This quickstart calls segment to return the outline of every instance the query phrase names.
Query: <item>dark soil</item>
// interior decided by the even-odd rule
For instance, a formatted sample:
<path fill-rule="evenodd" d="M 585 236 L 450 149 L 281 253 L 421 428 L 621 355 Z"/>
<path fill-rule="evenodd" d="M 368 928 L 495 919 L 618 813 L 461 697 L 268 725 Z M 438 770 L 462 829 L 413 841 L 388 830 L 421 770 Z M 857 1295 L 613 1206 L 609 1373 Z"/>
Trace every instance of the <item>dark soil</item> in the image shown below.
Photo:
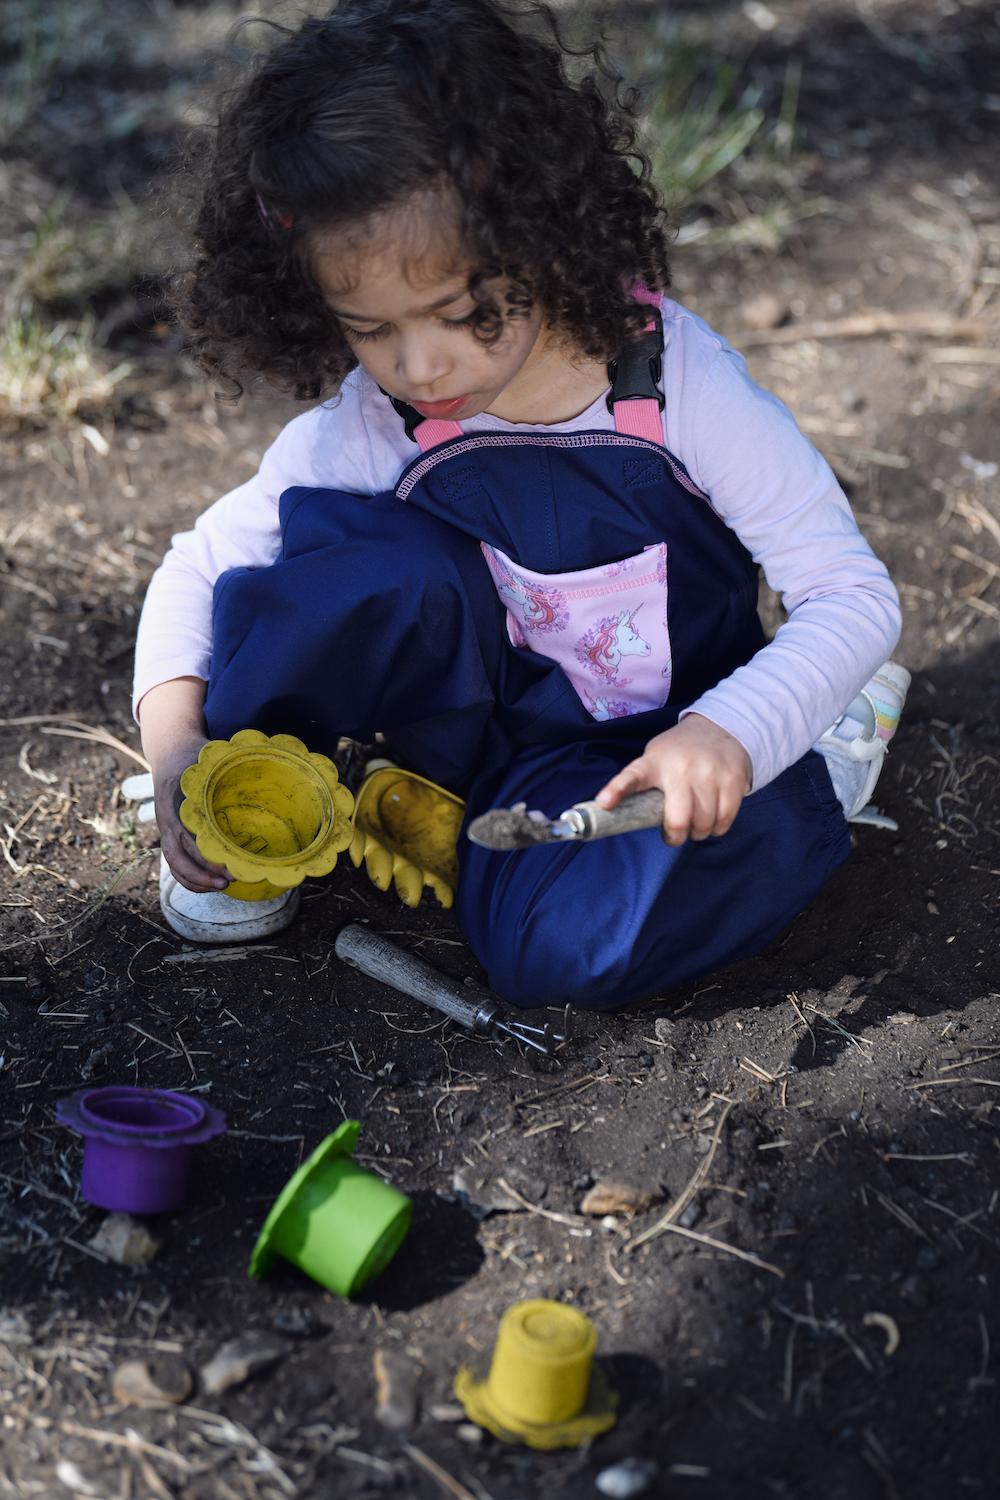
<path fill-rule="evenodd" d="M 477 974 L 451 916 L 430 904 L 411 912 L 342 862 L 330 878 L 307 886 L 302 920 L 277 942 L 231 956 L 184 947 L 159 918 L 151 837 L 136 825 L 116 789 L 137 766 L 123 751 L 61 732 L 103 730 L 138 748 L 128 708 L 131 644 L 144 586 L 171 533 L 247 475 L 289 411 L 260 397 L 230 413 L 207 400 L 157 332 L 131 333 L 142 377 L 105 431 L 106 457 L 70 428 L 7 437 L 0 507 L 3 723 L 0 729 L 0 1115 L 0 1496 L 336 1497 L 380 1493 L 506 1500 L 594 1494 L 597 1472 L 626 1454 L 657 1460 L 649 1495 L 914 1500 L 997 1495 L 1000 1050 L 997 914 L 1000 889 L 1000 516 L 995 402 L 1000 233 L 996 164 L 1000 24 L 991 6 L 947 0 L 851 7 L 773 0 L 770 31 L 727 3 L 680 7 L 694 35 L 726 39 L 774 92 L 790 56 L 804 63 L 798 126 L 807 166 L 800 194 L 826 204 L 767 249 L 678 248 L 676 294 L 748 350 L 754 374 L 786 399 L 839 472 L 865 529 L 901 587 L 906 627 L 897 657 L 914 671 L 914 688 L 876 797 L 900 831 L 858 830 L 853 855 L 820 898 L 768 952 L 620 1016 L 577 1015 L 557 1071 L 506 1045 L 475 1039 L 339 963 L 332 944 L 343 923 L 361 919 L 452 975 Z M 227 1111 L 231 1133 L 201 1150 L 187 1208 L 153 1224 L 164 1245 L 147 1268 L 124 1271 L 85 1250 L 103 1215 L 78 1198 L 79 1144 L 54 1122 L 53 1103 L 88 1081 L 186 1088 Z M 451 1382 L 462 1363 L 484 1370 L 503 1308 L 532 1295 L 571 1301 L 597 1322 L 602 1360 L 621 1397 L 618 1426 L 588 1450 L 549 1454 L 507 1447 L 456 1420 Z M 246 1261 L 269 1204 L 301 1159 L 346 1117 L 362 1121 L 361 1159 L 414 1197 L 414 1228 L 390 1269 L 356 1301 L 339 1300 L 286 1266 L 252 1283 Z M 169 1409 L 123 1409 L 111 1398 L 110 1373 L 124 1358 L 177 1352 L 196 1368 L 226 1339 L 249 1330 L 283 1333 L 288 1353 L 241 1388 Z M 422 1367 L 417 1424 L 398 1435 L 375 1420 L 372 1356 L 404 1351 Z M 637 1217 L 606 1223 L 578 1212 L 587 1187 L 608 1176 L 656 1191 L 662 1201 Z M 483 1216 L 455 1190 L 455 1171 L 504 1179 L 531 1208 Z M 709 1170 L 681 1224 L 717 1245 L 667 1232 L 632 1250 L 713 1150 Z M 890 332 L 838 338 L 811 326 L 872 311 L 897 318 Z M 956 321 L 931 337 L 926 314 Z"/>

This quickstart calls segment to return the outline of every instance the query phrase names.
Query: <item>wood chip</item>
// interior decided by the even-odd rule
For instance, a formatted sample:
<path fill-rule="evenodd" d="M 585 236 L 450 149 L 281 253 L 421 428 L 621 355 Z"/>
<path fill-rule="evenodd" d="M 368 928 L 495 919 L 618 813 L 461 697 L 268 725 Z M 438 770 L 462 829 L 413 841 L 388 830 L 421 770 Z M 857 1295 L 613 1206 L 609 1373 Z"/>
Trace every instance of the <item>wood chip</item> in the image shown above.
<path fill-rule="evenodd" d="M 878 1312 L 872 1312 L 865 1315 L 862 1320 L 865 1327 L 880 1327 L 886 1335 L 886 1344 L 883 1352 L 887 1357 L 893 1355 L 899 1347 L 900 1339 L 898 1326 L 893 1318 L 886 1314 Z"/>
<path fill-rule="evenodd" d="M 633 1214 L 647 1209 L 658 1200 L 660 1194 L 624 1181 L 609 1178 L 598 1180 L 587 1192 L 580 1205 L 580 1211 L 585 1214 L 596 1216 Z"/>
<path fill-rule="evenodd" d="M 164 1356 L 152 1360 L 138 1359 L 125 1361 L 116 1368 L 112 1377 L 112 1390 L 115 1400 L 125 1405 L 145 1406 L 181 1403 L 190 1394 L 193 1387 L 192 1375 L 186 1364 L 175 1356 Z"/>
<path fill-rule="evenodd" d="M 134 1266 L 146 1264 L 154 1258 L 158 1251 L 161 1243 L 142 1222 L 124 1213 L 111 1213 L 104 1220 L 96 1233 L 87 1243 L 94 1251 L 121 1266 Z"/>
<path fill-rule="evenodd" d="M 200 1369 L 201 1385 L 207 1394 L 216 1395 L 243 1383 L 259 1372 L 271 1366 L 288 1353 L 291 1346 L 288 1342 L 270 1335 L 250 1335 L 230 1340 L 221 1345 L 210 1362 Z"/>
<path fill-rule="evenodd" d="M 376 1417 L 383 1426 L 395 1431 L 407 1431 L 414 1425 L 417 1413 L 417 1397 L 421 1368 L 416 1361 L 401 1353 L 378 1349 L 373 1356 L 373 1367 L 376 1384 Z"/>

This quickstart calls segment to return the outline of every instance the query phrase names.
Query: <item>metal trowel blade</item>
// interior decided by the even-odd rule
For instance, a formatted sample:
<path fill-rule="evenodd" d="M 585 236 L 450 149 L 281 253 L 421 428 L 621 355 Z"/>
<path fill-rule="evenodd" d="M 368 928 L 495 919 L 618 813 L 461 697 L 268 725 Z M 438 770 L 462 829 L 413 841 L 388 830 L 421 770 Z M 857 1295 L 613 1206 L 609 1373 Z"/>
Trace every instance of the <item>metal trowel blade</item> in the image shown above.
<path fill-rule="evenodd" d="M 551 821 L 545 814 L 535 811 L 528 811 L 525 803 L 519 803 L 508 809 L 494 808 L 471 821 L 467 831 L 469 839 L 479 846 L 494 850 L 520 850 L 565 839 L 569 832 L 565 824 Z"/>

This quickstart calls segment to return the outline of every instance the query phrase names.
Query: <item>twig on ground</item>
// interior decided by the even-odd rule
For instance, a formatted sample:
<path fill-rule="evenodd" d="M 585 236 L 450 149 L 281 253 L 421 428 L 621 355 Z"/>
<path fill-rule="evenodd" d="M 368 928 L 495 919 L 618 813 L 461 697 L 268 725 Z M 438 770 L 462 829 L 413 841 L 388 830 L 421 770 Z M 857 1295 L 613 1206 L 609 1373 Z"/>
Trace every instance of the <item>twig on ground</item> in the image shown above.
<path fill-rule="evenodd" d="M 835 1018 L 830 1016 L 823 1012 L 816 1006 L 810 1004 L 803 1007 L 807 1010 L 811 1011 L 821 1020 L 844 1037 L 858 1050 L 863 1052 L 863 1046 L 871 1047 L 873 1044 L 870 1039 L 857 1036 L 846 1028 Z"/>
<path fill-rule="evenodd" d="M 719 1144 L 726 1121 L 732 1108 L 732 1104 L 726 1104 L 719 1117 L 709 1149 L 684 1188 L 665 1213 L 655 1224 L 629 1242 L 627 1249 L 630 1254 L 648 1241 L 671 1228 L 692 1199 L 704 1184 Z"/>
<path fill-rule="evenodd" d="M 0 719 L 0 728 L 28 725 L 39 725 L 43 733 L 87 740 L 116 750 L 137 762 L 148 772 L 151 768 L 145 757 L 104 728 L 96 728 L 76 718 L 62 715 L 27 715 Z"/>
<path fill-rule="evenodd" d="M 885 1488 L 886 1500 L 902 1500 L 888 1464 L 887 1456 L 884 1449 L 870 1429 L 866 1429 L 866 1443 L 862 1450 L 862 1457 L 879 1477 Z"/>
<path fill-rule="evenodd" d="M 107 885 L 99 889 L 95 900 L 74 916 L 49 929 L 45 932 L 18 939 L 0 946 L 0 954 L 28 945 L 47 942 L 67 934 L 96 914 L 101 909 L 123 880 L 144 862 L 159 855 L 159 848 L 143 851 L 128 863 L 117 871 Z"/>
<path fill-rule="evenodd" d="M 200 950 L 188 950 L 164 956 L 160 963 L 179 964 L 229 962 L 271 951 L 276 945 L 270 944 L 261 944 L 252 946 L 235 946 L 228 948 L 207 948 Z M 298 960 L 289 959 L 294 962 Z"/>
<path fill-rule="evenodd" d="M 1000 1080 L 972 1077 L 950 1079 L 942 1078 L 923 1081 L 903 1086 L 908 1090 L 917 1090 L 940 1086 L 973 1085 L 1000 1088 Z"/>
<path fill-rule="evenodd" d="M 812 1056 L 815 1056 L 817 1044 L 814 1030 L 801 1009 L 798 999 L 798 995 L 794 992 L 789 992 L 786 997 L 808 1033 L 811 1041 L 812 1049 Z"/>
<path fill-rule="evenodd" d="M 784 1080 L 788 1075 L 789 1069 L 784 1069 L 777 1073 L 772 1074 L 761 1065 L 747 1057 L 743 1057 L 738 1065 L 740 1069 L 747 1072 L 760 1081 L 772 1085 Z"/>
<path fill-rule="evenodd" d="M 419 1448 L 408 1442 L 403 1442 L 403 1449 L 411 1459 L 429 1475 L 449 1494 L 456 1500 L 477 1500 L 477 1498 L 467 1487 L 457 1480 Z"/>
<path fill-rule="evenodd" d="M 833 320 L 821 320 L 763 330 L 743 330 L 734 335 L 734 343 L 739 347 L 797 343 L 805 340 L 852 339 L 897 334 L 925 338 L 944 338 L 976 340 L 988 336 L 992 326 L 988 321 L 920 310 L 897 315 L 881 309 Z"/>
<path fill-rule="evenodd" d="M 20 1410 L 18 1414 L 35 1427 L 50 1430 L 54 1429 L 67 1436 L 93 1442 L 101 1446 L 117 1447 L 158 1458 L 173 1465 L 185 1473 L 191 1472 L 192 1464 L 180 1454 L 162 1446 L 148 1442 L 131 1431 L 125 1434 L 94 1428 L 85 1427 L 75 1422 L 47 1417 L 41 1414 Z"/>
<path fill-rule="evenodd" d="M 512 1198 L 526 1211 L 530 1212 L 554 1222 L 563 1224 L 575 1228 L 586 1225 L 588 1220 L 581 1216 L 571 1216 L 545 1209 L 531 1202 L 521 1194 L 507 1181 L 502 1177 L 498 1177 L 497 1182 L 498 1187 Z"/>
<path fill-rule="evenodd" d="M 672 1233 L 741 1259 L 782 1279 L 786 1276 L 783 1270 L 752 1253 L 692 1230 L 686 1229 L 676 1224 L 669 1224 L 662 1227 L 662 1232 Z"/>
<path fill-rule="evenodd" d="M 985 1051 L 985 1055 L 954 1062 L 943 1064 L 938 1071 L 943 1073 L 970 1066 L 974 1066 L 987 1062 L 1000 1055 L 1000 1049 L 996 1048 L 990 1049 L 989 1044 L 977 1044 L 974 1050 Z"/>
<path fill-rule="evenodd" d="M 920 1154 L 896 1152 L 882 1153 L 883 1161 L 899 1160 L 920 1162 L 925 1161 L 947 1161 L 954 1160 L 970 1165 L 974 1164 L 975 1158 L 971 1152 L 931 1154 Z"/>
<path fill-rule="evenodd" d="M 924 1240 L 929 1242 L 930 1238 L 924 1229 L 903 1209 L 890 1198 L 877 1189 L 871 1188 L 873 1194 L 888 1212 L 909 1230 Z"/>

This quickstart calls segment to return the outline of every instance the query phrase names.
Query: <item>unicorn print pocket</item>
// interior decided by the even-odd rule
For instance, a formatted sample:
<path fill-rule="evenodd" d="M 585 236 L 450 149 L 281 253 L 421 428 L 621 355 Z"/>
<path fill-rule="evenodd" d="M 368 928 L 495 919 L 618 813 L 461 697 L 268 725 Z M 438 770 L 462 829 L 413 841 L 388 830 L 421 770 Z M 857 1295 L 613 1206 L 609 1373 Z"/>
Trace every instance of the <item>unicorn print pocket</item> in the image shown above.
<path fill-rule="evenodd" d="M 482 551 L 507 614 L 508 635 L 515 646 L 531 649 L 559 664 L 590 714 L 597 720 L 617 718 L 661 707 L 668 697 L 671 680 L 671 652 L 667 619 L 667 543 L 653 544 L 634 556 L 613 563 L 567 573 L 536 573 L 515 563 L 501 551 L 484 543 Z"/>

